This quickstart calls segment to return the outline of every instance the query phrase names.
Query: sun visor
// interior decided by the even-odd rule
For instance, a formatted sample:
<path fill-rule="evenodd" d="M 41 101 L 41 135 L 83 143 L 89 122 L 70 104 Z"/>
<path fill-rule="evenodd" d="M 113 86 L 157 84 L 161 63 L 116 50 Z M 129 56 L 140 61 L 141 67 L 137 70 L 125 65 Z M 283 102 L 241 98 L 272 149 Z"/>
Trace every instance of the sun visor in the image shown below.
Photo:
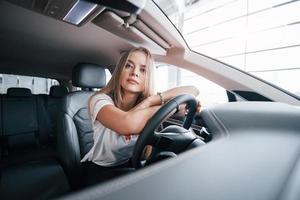
<path fill-rule="evenodd" d="M 168 49 L 170 48 L 170 44 L 169 44 L 156 33 L 151 29 L 143 22 L 141 20 L 137 19 L 134 23 L 133 26 L 134 26 L 142 32 L 144 33 L 150 38 L 161 46 L 166 49 Z"/>
<path fill-rule="evenodd" d="M 134 27 L 133 26 L 125 27 L 125 23 L 123 19 L 114 13 L 112 12 L 107 12 L 107 11 L 101 14 L 93 20 L 94 23 L 99 26 L 119 36 L 120 37 L 136 42 L 140 43 L 144 41 L 145 39 L 143 35 Z"/>
<path fill-rule="evenodd" d="M 105 11 L 98 15 L 93 21 L 96 25 L 120 37 L 130 41 L 134 43 L 138 43 L 138 45 L 143 45 L 146 47 L 150 45 L 152 50 L 154 45 L 156 48 L 160 48 L 165 54 L 166 50 L 170 48 L 170 45 L 150 28 L 140 20 L 135 18 L 131 18 L 128 16 L 120 16 L 112 11 Z"/>

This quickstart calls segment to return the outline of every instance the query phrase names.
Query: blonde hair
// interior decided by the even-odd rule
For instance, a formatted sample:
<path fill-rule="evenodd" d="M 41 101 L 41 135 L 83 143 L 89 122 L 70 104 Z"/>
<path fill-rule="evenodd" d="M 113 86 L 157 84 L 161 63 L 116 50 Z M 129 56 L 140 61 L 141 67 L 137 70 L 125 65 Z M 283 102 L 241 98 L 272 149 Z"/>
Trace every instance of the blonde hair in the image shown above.
<path fill-rule="evenodd" d="M 117 63 L 116 68 L 113 73 L 111 78 L 107 85 L 98 92 L 95 93 L 90 99 L 95 95 L 103 93 L 108 95 L 112 98 L 114 103 L 116 107 L 122 109 L 121 104 L 122 106 L 123 95 L 121 85 L 121 76 L 126 64 L 127 64 L 128 60 L 132 53 L 137 52 L 143 52 L 146 56 L 146 70 L 145 83 L 145 87 L 144 91 L 140 94 L 135 105 L 136 105 L 148 97 L 154 94 L 154 88 L 153 67 L 153 58 L 151 54 L 148 49 L 141 47 L 137 47 L 139 48 L 134 48 L 128 51 L 124 52 Z"/>

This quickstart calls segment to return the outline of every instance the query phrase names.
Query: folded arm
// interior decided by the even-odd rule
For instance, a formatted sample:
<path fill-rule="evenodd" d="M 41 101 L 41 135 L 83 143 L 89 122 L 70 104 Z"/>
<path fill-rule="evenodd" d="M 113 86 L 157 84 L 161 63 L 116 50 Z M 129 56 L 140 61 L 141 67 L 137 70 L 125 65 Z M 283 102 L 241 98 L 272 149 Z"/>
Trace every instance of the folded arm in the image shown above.
<path fill-rule="evenodd" d="M 124 135 L 128 135 L 139 134 L 142 130 L 148 121 L 160 107 L 161 106 L 153 106 L 146 108 L 134 109 L 126 112 L 118 108 L 113 105 L 108 105 L 104 107 L 98 112 L 97 116 L 97 120 L 99 121 L 106 127 L 113 130 L 119 134 Z"/>
<path fill-rule="evenodd" d="M 97 120 L 107 127 L 122 135 L 126 135 L 139 134 L 142 130 L 148 121 L 155 113 L 161 106 L 161 97 L 158 95 L 154 95 L 147 98 L 143 101 L 130 110 L 128 111 L 124 111 L 120 109 L 113 105 L 106 105 L 98 112 L 97 116 Z M 199 90 L 195 87 L 191 86 L 183 86 L 179 87 L 173 88 L 162 93 L 165 102 L 166 102 L 176 96 L 182 94 L 186 94 L 186 93 L 194 95 L 195 97 L 199 94 Z"/>

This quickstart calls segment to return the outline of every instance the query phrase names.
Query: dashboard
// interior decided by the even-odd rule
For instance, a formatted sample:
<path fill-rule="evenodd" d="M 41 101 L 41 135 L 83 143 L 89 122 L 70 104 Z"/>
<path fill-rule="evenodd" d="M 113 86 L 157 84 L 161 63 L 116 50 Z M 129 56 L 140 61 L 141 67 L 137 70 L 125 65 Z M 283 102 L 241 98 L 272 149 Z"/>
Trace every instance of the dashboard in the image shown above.
<path fill-rule="evenodd" d="M 68 198 L 89 199 L 169 199 L 226 199 L 230 200 L 241 199 L 247 200 L 254 199 L 258 200 L 279 199 L 300 199 L 300 193 L 298 189 L 300 185 L 300 163 L 299 159 L 300 151 L 300 111 L 298 107 L 280 103 L 270 102 L 239 102 L 223 104 L 203 110 L 200 115 L 207 128 L 213 135 L 212 141 L 203 146 L 188 151 L 173 159 L 169 159 L 147 167 L 127 176 L 119 178 L 108 183 L 84 191 Z"/>

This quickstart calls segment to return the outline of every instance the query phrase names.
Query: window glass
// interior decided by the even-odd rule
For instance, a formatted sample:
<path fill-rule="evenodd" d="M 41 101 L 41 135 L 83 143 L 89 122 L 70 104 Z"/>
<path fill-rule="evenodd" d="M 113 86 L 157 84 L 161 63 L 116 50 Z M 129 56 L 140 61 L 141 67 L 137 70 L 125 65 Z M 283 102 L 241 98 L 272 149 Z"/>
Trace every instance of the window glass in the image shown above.
<path fill-rule="evenodd" d="M 111 78 L 111 76 L 112 76 L 110 71 L 107 69 L 105 69 L 106 79 L 106 85 L 108 83 Z"/>
<path fill-rule="evenodd" d="M 300 67 L 299 51 L 300 53 L 300 1 L 280 0 L 265 0 L 261 1 L 255 0 L 186 0 L 179 1 L 161 0 L 154 0 L 181 33 L 187 43 L 192 50 L 216 59 L 252 74 L 283 88 L 297 95 L 300 95 L 300 87 L 294 87 L 300 83 L 298 76 Z M 297 74 L 294 76 L 289 76 L 288 74 Z"/>
<path fill-rule="evenodd" d="M 179 86 L 190 85 L 194 86 L 198 88 L 200 92 L 199 98 L 201 101 L 201 106 L 205 107 L 222 103 L 228 102 L 227 94 L 225 89 L 214 83 L 192 72 L 173 66 L 165 64 L 160 64 L 156 63 L 155 72 L 155 85 L 157 92 L 161 92 L 174 87 Z"/>
<path fill-rule="evenodd" d="M 2 94 L 6 94 L 8 88 L 15 87 L 24 88 L 28 88 L 31 90 L 32 94 L 49 94 L 51 85 L 59 85 L 59 83 L 57 80 L 53 79 L 37 77 L 27 76 L 16 75 L 6 74 L 0 74 L 0 93 Z"/>

